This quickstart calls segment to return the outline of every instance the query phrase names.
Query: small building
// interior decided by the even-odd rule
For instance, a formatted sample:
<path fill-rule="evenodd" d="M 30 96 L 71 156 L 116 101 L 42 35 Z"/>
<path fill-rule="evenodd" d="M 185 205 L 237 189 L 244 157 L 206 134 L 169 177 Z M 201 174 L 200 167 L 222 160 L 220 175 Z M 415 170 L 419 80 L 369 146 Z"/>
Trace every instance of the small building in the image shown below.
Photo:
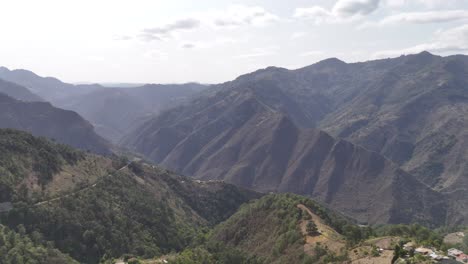
<path fill-rule="evenodd" d="M 441 256 L 435 253 L 432 253 L 428 255 L 430 256 L 430 257 L 435 260 L 442 260 L 443 258 L 443 256 Z"/>
<path fill-rule="evenodd" d="M 434 251 L 432 249 L 421 247 L 415 249 L 415 253 L 423 255 L 429 255 L 434 254 Z"/>
<path fill-rule="evenodd" d="M 454 257 L 455 258 L 462 254 L 463 254 L 463 252 L 455 248 L 452 248 L 448 250 L 448 256 Z"/>
<path fill-rule="evenodd" d="M 456 260 L 461 262 L 468 263 L 468 255 L 463 253 L 459 255 L 458 255 L 456 259 Z"/>
<path fill-rule="evenodd" d="M 404 243 L 403 248 L 404 250 L 409 251 L 414 250 L 415 246 L 416 246 L 414 242 L 409 242 L 405 244 Z"/>

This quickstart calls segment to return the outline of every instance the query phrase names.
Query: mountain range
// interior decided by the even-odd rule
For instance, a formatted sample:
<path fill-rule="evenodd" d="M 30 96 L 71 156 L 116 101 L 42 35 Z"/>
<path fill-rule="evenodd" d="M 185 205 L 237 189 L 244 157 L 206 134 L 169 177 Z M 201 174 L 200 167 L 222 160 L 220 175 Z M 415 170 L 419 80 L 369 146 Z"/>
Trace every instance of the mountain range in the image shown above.
<path fill-rule="evenodd" d="M 90 92 L 103 87 L 97 84 L 81 85 L 76 85 L 65 83 L 53 77 L 42 77 L 30 71 L 22 69 L 10 70 L 5 67 L 0 67 L 0 79 L 18 84 L 28 89 L 42 98 L 52 103 L 56 100 L 70 96 L 74 96 Z"/>
<path fill-rule="evenodd" d="M 0 129 L 0 223 L 0 263 L 103 263 L 107 264 L 119 262 L 138 263 L 176 263 L 180 264 L 205 263 L 250 263 L 255 264 L 278 263 L 342 263 L 361 260 L 390 262 L 394 254 L 393 243 L 411 240 L 427 245 L 440 247 L 442 239 L 438 234 L 419 225 L 386 225 L 376 228 L 357 226 L 354 220 L 305 197 L 292 194 L 261 194 L 219 181 L 204 181 L 188 178 L 143 161 L 130 161 L 124 157 L 105 157 L 82 151 L 19 131 L 8 129 Z M 383 248 L 379 254 L 377 247 Z"/>
<path fill-rule="evenodd" d="M 301 110 L 298 114 L 286 109 L 286 113 L 301 127 L 316 127 L 329 133 L 334 136 L 347 139 L 370 150 L 380 153 L 437 190 L 451 190 L 456 186 L 466 188 L 468 183 L 465 165 L 467 156 L 465 144 L 467 121 L 465 117 L 467 101 L 468 56 L 457 56 L 441 57 L 424 52 L 416 55 L 402 56 L 398 58 L 348 64 L 336 59 L 329 59 L 304 68 L 292 71 L 276 68 L 270 68 L 240 77 L 228 85 L 240 86 L 251 82 L 268 81 L 273 83 Z"/>
<path fill-rule="evenodd" d="M 177 85 L 162 85 L 150 84 L 137 87 L 125 88 L 101 88 L 86 94 L 68 97 L 54 101 L 54 104 L 62 108 L 75 111 L 94 124 L 97 133 L 113 142 L 118 142 L 122 136 L 128 134 L 133 128 L 137 127 L 153 115 L 156 115 L 165 109 L 175 106 L 189 99 L 191 96 L 204 89 L 206 86 L 194 83 Z"/>
<path fill-rule="evenodd" d="M 190 175 L 203 180 L 223 180 L 244 187 L 264 192 L 291 192 L 309 196 L 322 201 L 364 223 L 378 223 L 421 222 L 441 224 L 445 222 L 446 206 L 441 195 L 431 189 L 378 153 L 369 151 L 344 140 L 336 139 L 322 131 L 311 128 L 303 130 L 285 115 L 269 106 L 268 99 L 282 93 L 271 86 L 258 86 L 257 82 L 254 86 L 247 85 L 237 89 L 227 89 L 208 98 L 203 97 L 192 104 L 169 111 L 141 127 L 124 141 L 124 145 L 131 146 L 155 162 L 185 175 Z M 276 109 L 287 109 L 289 100 L 275 105 Z M 263 101 L 262 95 L 266 96 L 267 100 Z M 413 191 L 408 191 L 409 185 Z M 413 214 L 419 210 L 420 214 Z"/>
<path fill-rule="evenodd" d="M 441 57 L 425 52 L 397 58 L 349 64 L 336 59 L 328 59 L 304 68 L 293 70 L 272 67 L 242 76 L 233 81 L 211 87 L 189 103 L 169 110 L 148 121 L 124 138 L 123 145 L 143 154 L 152 160 L 182 173 L 205 179 L 223 179 L 262 191 L 292 191 L 319 197 L 343 210 L 345 206 L 354 217 L 371 222 L 411 220 L 397 212 L 402 203 L 395 200 L 407 194 L 415 194 L 412 212 L 425 208 L 439 221 L 451 224 L 466 223 L 467 186 L 468 180 L 464 167 L 466 163 L 466 123 L 467 95 L 466 84 L 468 68 L 466 56 Z M 376 197 L 383 194 L 384 187 L 389 187 L 388 198 Z M 367 206 L 373 203 L 377 210 L 372 212 Z M 358 187 L 367 183 L 376 188 Z M 359 200 L 357 193 L 367 196 Z M 311 128 L 325 132 L 310 132 Z M 313 153 L 316 148 L 322 153 Z M 333 201 L 334 196 L 342 199 Z"/>
<path fill-rule="evenodd" d="M 185 175 L 205 180 L 221 180 L 263 192 L 292 192 L 312 197 L 364 223 L 401 223 L 420 222 L 429 225 L 458 225 L 467 223 L 468 186 L 466 138 L 468 99 L 467 89 L 468 57 L 461 55 L 442 57 L 423 52 L 396 58 L 354 63 L 348 63 L 332 58 L 295 70 L 271 67 L 243 75 L 232 81 L 210 86 L 195 84 L 173 85 L 147 85 L 139 87 L 107 88 L 97 85 L 70 85 L 53 78 L 44 78 L 24 70 L 0 69 L 0 78 L 25 86 L 42 98 L 61 108 L 73 110 L 91 122 L 99 134 L 115 144 L 145 156 L 149 160 Z M 67 138 L 73 134 L 60 132 Z M 58 136 L 44 134 L 51 138 Z"/>
<path fill-rule="evenodd" d="M 71 111 L 68 111 L 54 107 L 49 102 L 30 102 L 20 101 L 0 93 L 0 128 L 12 128 L 30 132 L 34 135 L 49 138 L 61 143 L 70 145 L 84 150 L 88 150 L 96 153 L 107 154 L 111 154 L 111 146 L 109 142 L 95 133 L 92 125 L 76 113 Z M 2 84 L 0 81 L 0 88 Z"/>
<path fill-rule="evenodd" d="M 97 84 L 68 84 L 54 78 L 39 76 L 29 71 L 0 68 L 0 262 L 11 263 L 238 263 L 345 263 L 363 260 L 388 262 L 398 256 L 403 240 L 437 248 L 444 247 L 440 234 L 420 226 L 440 227 L 437 232 L 444 232 L 468 224 L 468 191 L 467 161 L 468 57 L 459 55 L 443 57 L 425 52 L 396 58 L 348 64 L 334 57 L 297 70 L 271 67 L 243 75 L 232 81 L 214 85 L 187 84 L 173 85 L 130 85 L 120 88 L 103 87 Z"/>
<path fill-rule="evenodd" d="M 0 93 L 7 95 L 18 100 L 25 101 L 33 102 L 36 101 L 44 101 L 44 100 L 26 88 L 14 83 L 8 82 L 0 79 Z"/>

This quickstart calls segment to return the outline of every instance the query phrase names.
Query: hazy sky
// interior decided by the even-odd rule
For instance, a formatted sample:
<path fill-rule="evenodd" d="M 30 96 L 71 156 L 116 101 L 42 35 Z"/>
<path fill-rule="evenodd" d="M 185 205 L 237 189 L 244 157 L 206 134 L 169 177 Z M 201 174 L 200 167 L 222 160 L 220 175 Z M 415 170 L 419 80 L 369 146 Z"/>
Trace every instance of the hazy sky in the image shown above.
<path fill-rule="evenodd" d="M 336 57 L 348 62 L 396 56 L 403 53 L 413 53 L 425 50 L 438 54 L 468 53 L 468 0 L 259 0 L 241 0 L 236 2 L 221 0 L 64 0 L 0 0 L 0 65 L 13 69 L 25 68 L 44 76 L 54 76 L 68 82 L 141 82 L 164 83 L 196 81 L 206 83 L 213 83 L 227 81 L 241 74 L 269 66 L 296 68 L 311 64 L 325 58 Z"/>

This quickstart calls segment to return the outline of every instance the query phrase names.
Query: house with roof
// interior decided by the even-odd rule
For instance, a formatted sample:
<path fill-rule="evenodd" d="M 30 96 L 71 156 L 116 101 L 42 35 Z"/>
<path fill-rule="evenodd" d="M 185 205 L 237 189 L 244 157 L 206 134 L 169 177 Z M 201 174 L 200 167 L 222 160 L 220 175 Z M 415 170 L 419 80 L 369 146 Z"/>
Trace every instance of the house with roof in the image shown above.
<path fill-rule="evenodd" d="M 416 247 L 415 252 L 416 254 L 427 255 L 435 254 L 434 253 L 434 251 L 432 249 L 421 247 L 417 248 Z"/>
<path fill-rule="evenodd" d="M 459 255 L 456 257 L 456 260 L 461 262 L 468 263 L 468 255 L 463 253 Z"/>
<path fill-rule="evenodd" d="M 463 252 L 455 248 L 450 248 L 452 249 L 449 249 L 447 253 L 448 253 L 448 256 L 456 258 L 457 257 L 462 254 L 463 254 Z"/>

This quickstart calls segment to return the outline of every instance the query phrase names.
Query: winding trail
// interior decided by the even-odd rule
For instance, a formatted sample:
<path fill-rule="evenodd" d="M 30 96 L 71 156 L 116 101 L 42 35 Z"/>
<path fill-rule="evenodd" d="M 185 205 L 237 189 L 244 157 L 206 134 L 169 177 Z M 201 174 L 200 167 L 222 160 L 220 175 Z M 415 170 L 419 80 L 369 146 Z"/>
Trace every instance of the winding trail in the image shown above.
<path fill-rule="evenodd" d="M 92 184 L 85 187 L 79 190 L 69 193 L 56 197 L 46 200 L 24 207 L 25 208 L 29 208 L 36 207 L 56 201 L 75 195 L 86 191 L 97 186 L 101 181 L 107 177 L 110 177 L 119 172 L 127 168 L 129 168 L 128 167 L 130 163 L 127 163 L 126 165 L 120 168 L 112 173 L 109 174 L 101 177 Z M 14 209 L 16 209 L 12 206 L 10 206 L 10 208 L 5 209 L 7 210 L 0 211 L 0 213 L 6 213 Z"/>

